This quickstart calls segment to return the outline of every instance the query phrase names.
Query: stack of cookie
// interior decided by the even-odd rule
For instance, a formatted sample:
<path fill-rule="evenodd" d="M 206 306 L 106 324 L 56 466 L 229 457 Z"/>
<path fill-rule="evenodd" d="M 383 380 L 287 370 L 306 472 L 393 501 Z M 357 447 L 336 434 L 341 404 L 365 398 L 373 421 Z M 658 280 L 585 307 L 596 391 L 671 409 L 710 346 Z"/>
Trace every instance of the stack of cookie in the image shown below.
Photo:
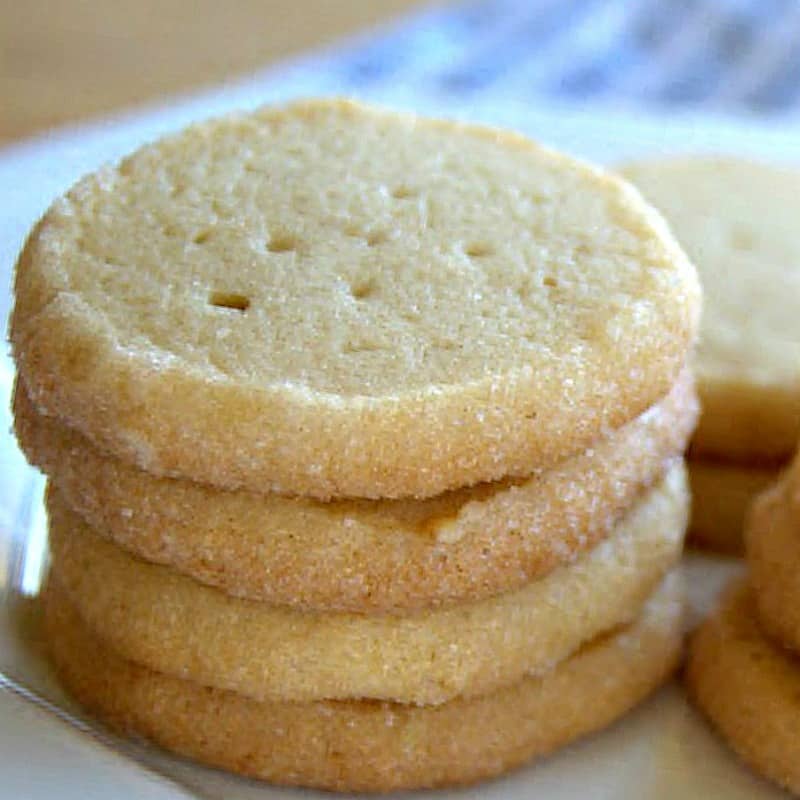
<path fill-rule="evenodd" d="M 345 102 L 319 101 L 202 124 L 153 145 L 79 183 L 36 227 L 19 261 L 11 336 L 19 372 L 15 401 L 17 435 L 30 459 L 48 474 L 52 567 L 45 601 L 49 649 L 64 684 L 103 719 L 193 758 L 270 781 L 354 790 L 443 785 L 491 776 L 611 722 L 664 681 L 677 661 L 681 638 L 681 593 L 676 573 L 689 505 L 682 458 L 697 409 L 687 362 L 697 328 L 700 294 L 695 272 L 658 217 L 627 184 L 512 134 L 384 112 Z"/>
<path fill-rule="evenodd" d="M 694 634 L 687 673 L 688 684 L 695 701 L 749 766 L 795 794 L 800 795 L 800 598 L 800 452 L 791 466 L 777 483 L 757 498 L 748 517 L 745 539 L 750 578 L 729 588 L 718 611 Z"/>
<path fill-rule="evenodd" d="M 797 225 L 800 191 L 800 171 L 726 158 L 701 156 L 636 163 L 622 170 L 663 213 L 700 273 L 707 299 L 697 356 L 696 373 L 703 412 L 690 449 L 689 472 L 694 501 L 689 536 L 695 543 L 721 552 L 742 553 L 742 529 L 747 509 L 755 496 L 773 482 L 790 458 L 800 434 L 800 315 L 795 311 L 800 290 L 800 230 Z"/>

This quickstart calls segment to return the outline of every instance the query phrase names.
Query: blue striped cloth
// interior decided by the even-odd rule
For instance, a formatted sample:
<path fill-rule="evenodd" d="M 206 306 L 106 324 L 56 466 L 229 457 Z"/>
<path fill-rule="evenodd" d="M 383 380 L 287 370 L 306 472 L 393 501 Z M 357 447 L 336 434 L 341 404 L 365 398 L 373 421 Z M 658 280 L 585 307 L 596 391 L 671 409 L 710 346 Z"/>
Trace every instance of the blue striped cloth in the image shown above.
<path fill-rule="evenodd" d="M 779 113 L 800 108 L 800 2 L 796 0 L 500 0 L 476 0 L 421 12 L 400 24 L 315 61 L 314 69 L 328 70 L 328 82 L 343 92 L 379 94 L 388 85 L 443 98 L 481 102 L 494 95 L 524 100 L 548 98 L 568 102 L 661 107 L 706 107 L 721 111 Z"/>

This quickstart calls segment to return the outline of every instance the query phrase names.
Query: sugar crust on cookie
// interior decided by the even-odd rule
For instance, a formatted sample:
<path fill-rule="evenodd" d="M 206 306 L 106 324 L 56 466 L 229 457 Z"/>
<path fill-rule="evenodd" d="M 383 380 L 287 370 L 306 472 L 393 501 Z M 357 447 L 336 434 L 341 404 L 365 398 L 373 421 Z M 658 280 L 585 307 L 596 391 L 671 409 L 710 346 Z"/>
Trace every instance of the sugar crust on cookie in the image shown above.
<path fill-rule="evenodd" d="M 270 782 L 347 791 L 382 791 L 472 783 L 505 772 L 612 723 L 668 679 L 681 655 L 683 596 L 680 575 L 673 573 L 659 587 L 634 623 L 592 643 L 542 677 L 526 679 L 492 694 L 467 700 L 458 699 L 435 709 L 376 702 L 258 703 L 234 693 L 212 689 L 160 674 L 122 659 L 88 629 L 55 582 L 48 587 L 45 598 L 47 639 L 57 672 L 64 685 L 84 705 L 119 732 L 140 735 L 189 758 Z"/>
<path fill-rule="evenodd" d="M 157 478 L 99 451 L 78 433 L 34 411 L 20 382 L 15 389 L 14 411 L 16 435 L 29 459 L 45 471 L 64 498 L 99 533 L 146 560 L 163 564 L 236 596 L 307 610 L 397 613 L 481 599 L 518 588 L 579 556 L 607 536 L 640 495 L 660 479 L 684 450 L 698 413 L 690 376 L 686 372 L 665 399 L 588 451 L 529 478 L 478 485 L 424 500 L 344 500 L 327 502 L 245 492 L 226 492 L 183 480 Z"/>
<path fill-rule="evenodd" d="M 304 612 L 233 598 L 163 567 L 139 561 L 95 534 L 51 490 L 48 497 L 52 570 L 90 626 L 122 655 L 152 668 L 261 699 L 303 700 L 370 698 L 434 705 L 461 695 L 478 695 L 547 669 L 575 651 L 585 641 L 632 620 L 660 580 L 680 559 L 689 508 L 685 471 L 680 463 L 630 511 L 609 537 L 579 559 L 518 590 L 480 601 L 401 616 Z"/>

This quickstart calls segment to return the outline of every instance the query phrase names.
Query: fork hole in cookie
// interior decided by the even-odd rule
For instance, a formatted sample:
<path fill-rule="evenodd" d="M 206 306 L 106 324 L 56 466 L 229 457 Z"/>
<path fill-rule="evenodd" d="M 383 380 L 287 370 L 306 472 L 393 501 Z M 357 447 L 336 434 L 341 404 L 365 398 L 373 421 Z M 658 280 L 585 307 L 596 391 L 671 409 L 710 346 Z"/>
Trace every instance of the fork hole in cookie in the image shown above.
<path fill-rule="evenodd" d="M 483 258 L 492 255 L 494 253 L 492 246 L 485 242 L 473 242 L 466 245 L 464 252 L 471 258 Z"/>
<path fill-rule="evenodd" d="M 210 293 L 208 301 L 210 305 L 219 308 L 244 313 L 250 308 L 250 299 L 246 296 L 238 293 L 214 291 Z"/>
<path fill-rule="evenodd" d="M 368 247 L 375 247 L 380 245 L 387 241 L 389 235 L 383 230 L 376 230 L 368 233 L 366 240 Z"/>
<path fill-rule="evenodd" d="M 730 237 L 730 242 L 734 249 L 743 252 L 752 251 L 755 247 L 756 243 L 754 233 L 744 226 L 736 226 L 731 230 Z"/>
<path fill-rule="evenodd" d="M 282 232 L 271 235 L 266 248 L 271 252 L 276 253 L 283 253 L 296 250 L 298 243 L 296 237 L 289 233 Z"/>
<path fill-rule="evenodd" d="M 355 355 L 367 353 L 383 351 L 385 348 L 378 343 L 365 340 L 353 342 L 349 341 L 344 344 L 342 351 L 345 355 Z"/>
<path fill-rule="evenodd" d="M 417 190 L 405 184 L 395 186 L 391 191 L 391 196 L 396 199 L 407 199 L 416 197 L 418 194 Z"/>
<path fill-rule="evenodd" d="M 383 229 L 366 230 L 362 227 L 353 223 L 344 226 L 343 231 L 346 236 L 361 239 L 365 242 L 368 247 L 376 247 L 388 241 L 389 235 L 387 231 Z"/>
<path fill-rule="evenodd" d="M 547 287 L 552 288 L 558 288 L 559 284 L 558 280 L 553 276 L 549 275 L 545 275 L 542 280 L 542 284 Z"/>
<path fill-rule="evenodd" d="M 350 292 L 353 298 L 357 300 L 366 300 L 376 294 L 377 290 L 377 286 L 374 280 L 369 279 L 353 283 L 350 287 Z"/>

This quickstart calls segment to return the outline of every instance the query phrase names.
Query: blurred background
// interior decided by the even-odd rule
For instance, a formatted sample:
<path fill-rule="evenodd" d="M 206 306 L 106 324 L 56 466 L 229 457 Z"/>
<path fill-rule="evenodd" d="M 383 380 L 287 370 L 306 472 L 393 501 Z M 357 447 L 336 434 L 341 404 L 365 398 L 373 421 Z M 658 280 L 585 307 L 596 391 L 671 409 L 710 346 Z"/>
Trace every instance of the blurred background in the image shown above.
<path fill-rule="evenodd" d="M 272 65 L 325 46 L 332 57 L 317 62 L 317 71 L 330 73 L 329 90 L 357 93 L 386 84 L 463 100 L 491 98 L 621 106 L 704 109 L 744 115 L 794 115 L 800 107 L 800 2 L 796 0 L 473 0 L 436 4 L 407 0 L 155 0 L 0 0 L 0 145 L 62 123 L 89 118 L 262 71 Z"/>
<path fill-rule="evenodd" d="M 307 49 L 330 43 L 340 37 L 377 24 L 422 4 L 415 0 L 183 0 L 0 0 L 0 143 L 6 143 L 60 123 L 81 119 L 235 77 Z"/>

